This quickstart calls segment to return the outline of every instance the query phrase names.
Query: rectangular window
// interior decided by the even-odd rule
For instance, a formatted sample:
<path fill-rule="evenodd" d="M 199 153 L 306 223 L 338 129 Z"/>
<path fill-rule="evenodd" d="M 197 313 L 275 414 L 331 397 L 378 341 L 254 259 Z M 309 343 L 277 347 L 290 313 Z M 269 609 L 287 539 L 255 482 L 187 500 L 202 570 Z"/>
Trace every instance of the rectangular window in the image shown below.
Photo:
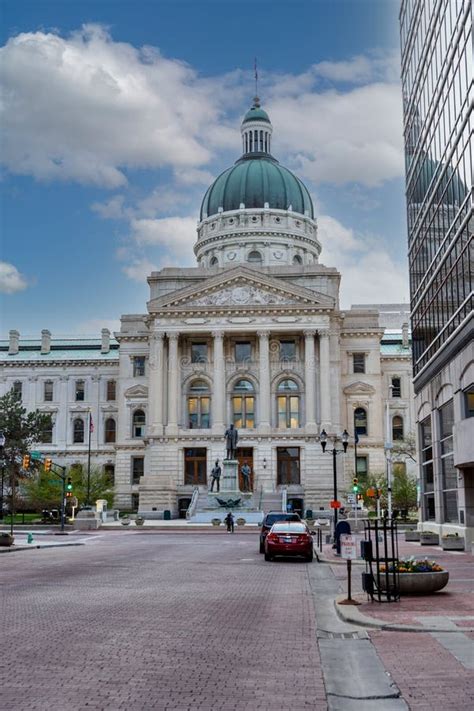
<path fill-rule="evenodd" d="M 401 396 L 401 381 L 400 377 L 393 377 L 391 383 L 392 387 L 392 391 L 391 393 L 393 398 L 400 398 Z"/>
<path fill-rule="evenodd" d="M 366 373 L 365 361 L 365 357 L 366 359 L 365 353 L 353 353 L 353 373 Z"/>
<path fill-rule="evenodd" d="M 133 359 L 133 377 L 140 377 L 145 375 L 145 356 L 135 356 Z"/>
<path fill-rule="evenodd" d="M 208 348 L 207 343 L 191 343 L 191 363 L 208 363 Z"/>
<path fill-rule="evenodd" d="M 51 420 L 51 424 L 44 429 L 43 430 L 42 434 L 41 441 L 43 444 L 52 444 L 53 440 L 53 424 Z"/>
<path fill-rule="evenodd" d="M 110 380 L 108 381 L 107 382 L 107 388 L 106 397 L 107 401 L 115 401 L 116 399 L 116 381 L 114 380 Z"/>
<path fill-rule="evenodd" d="M 44 401 L 47 402 L 52 402 L 53 400 L 54 390 L 54 386 L 52 381 L 45 381 L 44 384 Z"/>
<path fill-rule="evenodd" d="M 283 485 L 300 484 L 300 449 L 297 447 L 277 447 L 277 485 Z"/>
<path fill-rule="evenodd" d="M 239 363 L 247 362 L 251 360 L 251 342 L 236 342 L 234 351 L 235 355 L 235 361 Z"/>
<path fill-rule="evenodd" d="M 20 381 L 15 381 L 13 384 L 12 388 L 13 392 L 17 397 L 21 398 L 22 396 L 22 382 Z"/>
<path fill-rule="evenodd" d="M 464 392 L 464 408 L 465 418 L 474 417 L 474 387 L 470 387 L 467 391 Z"/>
<path fill-rule="evenodd" d="M 85 382 L 82 380 L 80 380 L 75 382 L 75 400 L 78 401 L 84 401 L 85 399 Z"/>
<path fill-rule="evenodd" d="M 296 342 L 293 340 L 280 340 L 280 344 L 279 353 L 280 361 L 294 361 L 296 358 Z"/>
<path fill-rule="evenodd" d="M 185 485 L 206 485 L 207 479 L 207 452 L 206 448 L 184 449 L 185 465 L 185 472 L 184 481 Z"/>
<path fill-rule="evenodd" d="M 367 476 L 368 472 L 368 457 L 364 455 L 358 455 L 356 459 L 356 472 L 357 476 L 361 476 L 362 477 Z"/>
<path fill-rule="evenodd" d="M 131 474 L 132 484 L 139 484 L 141 478 L 144 474 L 144 457 L 132 457 L 131 468 Z"/>
<path fill-rule="evenodd" d="M 115 468 L 114 464 L 105 464 L 103 468 L 104 474 L 106 476 L 107 480 L 111 486 L 113 486 L 115 482 Z"/>
<path fill-rule="evenodd" d="M 419 424 L 419 434 L 421 453 L 421 477 L 423 500 L 423 505 L 424 517 L 429 520 L 435 519 L 434 482 L 433 454 L 431 424 L 431 416 L 429 416 Z"/>
<path fill-rule="evenodd" d="M 137 512 L 139 508 L 139 494 L 135 493 L 132 493 L 131 497 L 131 501 L 132 511 Z"/>

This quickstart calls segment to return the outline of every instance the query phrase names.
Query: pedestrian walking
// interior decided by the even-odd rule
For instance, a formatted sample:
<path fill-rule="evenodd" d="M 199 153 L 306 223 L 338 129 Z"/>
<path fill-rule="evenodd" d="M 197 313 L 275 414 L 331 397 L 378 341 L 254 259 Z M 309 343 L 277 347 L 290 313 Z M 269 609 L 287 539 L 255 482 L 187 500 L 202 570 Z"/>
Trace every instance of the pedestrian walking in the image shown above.
<path fill-rule="evenodd" d="M 226 524 L 227 528 L 227 532 L 235 533 L 234 532 L 234 518 L 232 513 L 228 511 L 228 513 L 224 520 Z"/>

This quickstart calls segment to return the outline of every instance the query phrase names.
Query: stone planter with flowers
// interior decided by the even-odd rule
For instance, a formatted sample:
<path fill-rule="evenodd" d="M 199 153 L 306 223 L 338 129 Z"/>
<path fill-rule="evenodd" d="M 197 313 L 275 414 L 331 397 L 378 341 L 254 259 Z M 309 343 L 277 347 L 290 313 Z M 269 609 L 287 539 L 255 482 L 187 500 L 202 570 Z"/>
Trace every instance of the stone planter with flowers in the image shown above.
<path fill-rule="evenodd" d="M 428 531 L 421 531 L 420 534 L 420 542 L 421 546 L 426 545 L 439 546 L 439 534 L 434 532 Z"/>
<path fill-rule="evenodd" d="M 449 571 L 445 570 L 435 562 L 426 559 L 422 560 L 417 560 L 413 558 L 403 559 L 398 562 L 399 584 L 399 588 L 400 594 L 429 594 L 442 589 L 447 585 L 449 578 Z M 385 566 L 381 564 L 380 569 L 381 574 L 385 572 Z M 384 588 L 384 577 L 382 574 L 381 579 L 382 590 Z M 390 568 L 390 572 L 394 569 Z"/>
<path fill-rule="evenodd" d="M 138 526 L 143 526 L 145 522 L 145 519 L 141 516 L 137 515 L 135 518 L 135 524 Z"/>

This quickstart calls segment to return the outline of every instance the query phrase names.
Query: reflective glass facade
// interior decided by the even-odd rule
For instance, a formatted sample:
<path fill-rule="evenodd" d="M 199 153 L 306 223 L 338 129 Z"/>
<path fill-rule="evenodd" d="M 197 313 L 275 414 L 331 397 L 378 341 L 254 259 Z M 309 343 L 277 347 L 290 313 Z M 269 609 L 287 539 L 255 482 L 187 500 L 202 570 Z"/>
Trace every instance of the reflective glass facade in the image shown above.
<path fill-rule="evenodd" d="M 471 0 L 402 0 L 400 15 L 406 163 L 406 184 L 414 371 L 416 389 L 416 377 L 469 318 L 473 307 L 472 275 L 473 271 L 472 144 L 473 67 L 472 54 L 472 13 Z"/>

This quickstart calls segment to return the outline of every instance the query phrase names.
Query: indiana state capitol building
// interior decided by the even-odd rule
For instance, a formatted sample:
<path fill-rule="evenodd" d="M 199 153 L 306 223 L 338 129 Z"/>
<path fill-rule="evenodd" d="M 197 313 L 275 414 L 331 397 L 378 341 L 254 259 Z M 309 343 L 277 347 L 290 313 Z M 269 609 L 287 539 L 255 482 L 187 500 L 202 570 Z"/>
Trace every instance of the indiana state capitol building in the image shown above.
<path fill-rule="evenodd" d="M 347 429 L 351 437 L 348 453 L 337 457 L 338 481 L 341 493 L 347 488 L 356 466 L 359 473 L 384 471 L 385 407 L 389 397 L 390 435 L 398 439 L 413 430 L 410 350 L 403 306 L 355 307 L 341 312 L 339 305 L 340 273 L 319 263 L 320 247 L 312 200 L 306 186 L 271 155 L 272 124 L 257 100 L 244 117 L 241 129 L 244 154 L 214 181 L 203 198 L 195 248 L 196 268 L 166 268 L 149 276 L 150 297 L 145 314 L 122 315 L 120 331 L 111 336 L 105 328 L 100 339 L 52 338 L 49 330 L 42 331 L 41 339 L 23 339 L 14 329 L 1 349 L 2 391 L 16 388 L 26 407 L 52 413 L 54 425 L 38 448 L 61 463 L 86 462 L 88 445 L 88 412 L 95 426 L 91 435 L 92 466 L 104 466 L 114 478 L 117 507 L 137 509 L 146 516 L 184 515 L 196 486 L 205 495 L 214 461 L 225 456 L 224 430 L 232 422 L 239 431 L 237 458 L 251 466 L 251 484 L 256 508 L 280 506 L 283 491 L 296 510 L 327 508 L 332 497 L 332 444 L 324 455 L 317 436 L 323 427 L 330 436 Z M 354 448 L 354 429 L 358 431 L 357 463 Z"/>

